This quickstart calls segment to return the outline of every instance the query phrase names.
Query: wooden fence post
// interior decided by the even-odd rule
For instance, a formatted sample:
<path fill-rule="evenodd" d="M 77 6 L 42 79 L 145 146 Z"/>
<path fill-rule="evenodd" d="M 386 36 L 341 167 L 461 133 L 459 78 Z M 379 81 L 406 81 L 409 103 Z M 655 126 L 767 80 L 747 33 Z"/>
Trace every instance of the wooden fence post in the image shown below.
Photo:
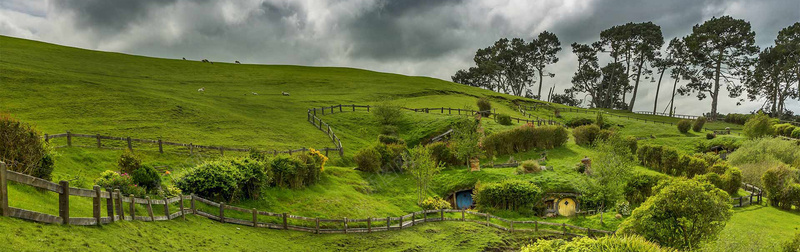
<path fill-rule="evenodd" d="M 366 109 L 367 107 L 367 112 L 370 112 L 370 105 L 367 105 Z"/>
<path fill-rule="evenodd" d="M 566 223 L 562 223 L 562 225 L 563 235 L 566 236 L 567 234 Z"/>
<path fill-rule="evenodd" d="M 193 143 L 190 143 L 189 146 L 190 154 L 194 154 L 193 153 L 194 146 Z"/>
<path fill-rule="evenodd" d="M 131 218 L 132 221 L 136 220 L 135 217 L 136 216 L 135 211 L 135 196 L 132 194 L 130 194 L 129 197 L 131 199 L 131 203 L 130 203 L 129 207 Z"/>
<path fill-rule="evenodd" d="M 158 139 L 159 152 L 163 154 L 163 147 L 162 140 L 160 139 Z"/>
<path fill-rule="evenodd" d="M 414 226 L 416 219 L 415 212 L 412 212 L 411 226 Z"/>
<path fill-rule="evenodd" d="M 220 202 L 219 205 L 219 214 L 220 222 L 225 223 L 224 216 L 224 206 L 225 206 L 224 202 Z"/>
<path fill-rule="evenodd" d="M 403 227 L 403 219 L 404 219 L 402 215 L 399 217 L 399 228 L 402 229 Z"/>
<path fill-rule="evenodd" d="M 514 222 L 513 220 L 509 222 L 510 224 L 510 231 L 508 232 L 512 232 L 514 231 L 514 227 L 513 226 Z"/>
<path fill-rule="evenodd" d="M 343 105 L 339 104 L 339 109 L 341 113 L 342 111 L 342 106 Z"/>
<path fill-rule="evenodd" d="M 490 216 L 487 212 L 486 217 L 486 225 L 488 228 L 490 221 Z"/>
<path fill-rule="evenodd" d="M 423 222 L 427 222 L 427 214 L 426 210 L 423 209 L 422 214 L 423 212 Z"/>
<path fill-rule="evenodd" d="M 461 217 L 462 221 L 465 221 L 465 211 L 463 208 L 461 211 L 462 219 Z"/>
<path fill-rule="evenodd" d="M 318 234 L 320 233 L 320 219 L 317 217 L 315 220 L 315 233 Z"/>
<path fill-rule="evenodd" d="M 739 197 L 739 207 L 742 207 L 743 205 L 743 197 Z"/>
<path fill-rule="evenodd" d="M 258 220 L 257 215 L 258 217 L 258 212 L 256 208 L 253 208 L 252 210 L 253 226 L 253 227 L 257 227 Z"/>
<path fill-rule="evenodd" d="M 72 136 L 70 131 L 67 131 L 67 143 L 70 148 L 72 145 Z"/>
<path fill-rule="evenodd" d="M 534 221 L 535 227 L 535 232 L 538 232 L 538 221 Z"/>
<path fill-rule="evenodd" d="M 444 221 L 444 209 L 440 209 L 440 217 L 441 221 Z"/>
<path fill-rule="evenodd" d="M 367 218 L 367 225 L 368 233 L 371 233 L 372 231 L 371 227 L 371 223 L 372 217 L 368 217 L 370 218 Z"/>
<path fill-rule="evenodd" d="M 49 142 L 49 134 L 45 133 L 44 136 L 45 143 L 46 142 L 50 143 Z"/>
<path fill-rule="evenodd" d="M 131 137 L 127 137 L 126 141 L 127 139 L 128 148 L 131 152 L 132 150 L 132 142 Z"/>
<path fill-rule="evenodd" d="M 343 219 L 344 227 L 344 231 L 345 235 L 347 233 L 348 225 L 347 217 L 345 217 Z"/>
<path fill-rule="evenodd" d="M 9 216 L 8 197 L 6 164 L 0 161 L 0 214 L 3 216 Z"/>
<path fill-rule="evenodd" d="M 106 208 L 107 212 L 107 216 L 110 218 L 110 222 L 114 222 L 115 221 L 114 214 L 114 209 L 113 190 L 108 190 L 110 189 L 106 188 L 106 192 L 109 194 L 109 198 L 106 199 L 106 203 L 107 207 Z"/>
<path fill-rule="evenodd" d="M 181 214 L 182 220 L 186 221 L 185 220 L 184 203 L 183 195 L 181 194 L 179 194 L 179 206 Z"/>
<path fill-rule="evenodd" d="M 146 196 L 145 198 L 147 202 L 147 211 L 151 221 L 155 221 L 152 207 L 152 202 L 149 196 Z"/>
<path fill-rule="evenodd" d="M 171 220 L 170 216 L 171 216 L 169 208 L 169 205 L 168 198 L 165 198 L 164 201 L 164 209 L 165 215 L 167 218 L 167 220 Z"/>
<path fill-rule="evenodd" d="M 287 218 L 288 214 L 287 213 L 283 213 L 282 218 L 283 216 L 283 226 L 284 230 L 288 230 L 288 223 Z"/>
<path fill-rule="evenodd" d="M 191 209 L 193 214 L 197 214 L 198 213 L 196 208 L 195 199 L 195 195 L 193 194 L 191 194 L 190 205 L 190 209 Z"/>
<path fill-rule="evenodd" d="M 97 134 L 96 136 L 97 144 L 97 148 L 101 148 L 101 138 L 100 134 Z"/>
<path fill-rule="evenodd" d="M 93 188 L 95 192 L 95 196 L 93 199 L 93 217 L 95 218 L 96 222 L 97 225 L 101 225 L 101 191 L 100 186 L 94 184 Z"/>
<path fill-rule="evenodd" d="M 353 103 L 352 107 L 352 111 L 355 111 L 355 106 Z"/>
<path fill-rule="evenodd" d="M 389 231 L 390 229 L 390 225 L 391 217 L 387 216 L 386 221 L 386 225 L 387 229 L 385 230 Z"/>
<path fill-rule="evenodd" d="M 114 192 L 114 193 L 117 197 L 116 208 L 120 220 L 124 220 L 123 200 L 122 197 L 123 195 L 121 194 L 119 189 L 115 189 Z"/>
<path fill-rule="evenodd" d="M 59 182 L 62 191 L 59 195 L 59 215 L 62 219 L 62 224 L 69 224 L 69 220 L 70 216 L 69 211 L 69 182 L 63 180 Z"/>

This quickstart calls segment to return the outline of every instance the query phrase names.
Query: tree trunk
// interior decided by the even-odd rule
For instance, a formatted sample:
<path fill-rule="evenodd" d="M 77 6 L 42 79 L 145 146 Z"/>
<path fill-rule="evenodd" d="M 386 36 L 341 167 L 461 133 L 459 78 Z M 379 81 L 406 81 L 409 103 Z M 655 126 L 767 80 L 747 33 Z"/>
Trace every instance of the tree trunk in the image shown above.
<path fill-rule="evenodd" d="M 674 115 L 672 107 L 673 109 L 674 105 L 674 99 L 676 91 L 677 84 L 680 79 L 680 76 L 677 77 L 679 78 L 675 78 L 675 82 L 674 82 L 672 94 L 671 98 L 669 112 L 670 110 L 670 116 L 672 116 Z"/>
<path fill-rule="evenodd" d="M 543 83 L 543 81 L 542 83 L 543 77 L 542 70 L 541 69 L 537 72 L 539 72 L 539 86 L 537 95 L 539 100 L 541 100 L 541 94 Z"/>
<path fill-rule="evenodd" d="M 631 101 L 629 106 L 628 109 L 629 111 L 633 111 L 633 107 L 634 107 L 638 90 L 642 69 L 642 67 L 645 61 L 643 56 L 638 66 L 637 74 Z"/>
<path fill-rule="evenodd" d="M 654 114 L 654 116 L 657 111 L 658 98 L 660 90 L 660 85 L 663 77 L 666 70 L 666 68 L 664 68 L 663 70 L 662 68 L 660 75 L 657 85 L 657 89 L 654 101 L 654 105 L 653 114 Z"/>
<path fill-rule="evenodd" d="M 716 117 L 717 112 L 718 98 L 719 93 L 720 85 L 721 65 L 723 57 L 723 52 L 720 52 L 716 63 L 715 74 L 715 80 L 714 89 L 712 95 L 712 106 L 711 115 L 712 117 Z"/>

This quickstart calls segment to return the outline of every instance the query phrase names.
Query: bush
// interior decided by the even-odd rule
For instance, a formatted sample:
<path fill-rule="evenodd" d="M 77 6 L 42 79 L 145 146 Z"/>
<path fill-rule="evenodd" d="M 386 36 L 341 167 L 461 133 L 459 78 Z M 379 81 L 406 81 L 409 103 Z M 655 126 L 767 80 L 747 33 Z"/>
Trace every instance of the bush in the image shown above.
<path fill-rule="evenodd" d="M 21 122 L 5 114 L 0 114 L 0 160 L 5 162 L 9 170 L 49 180 L 51 177 L 52 167 L 52 157 L 47 157 L 48 151 L 45 144 L 37 131 L 30 125 Z M 43 162 L 51 162 L 48 164 L 43 164 Z"/>
<path fill-rule="evenodd" d="M 543 149 L 551 149 L 565 144 L 568 139 L 568 131 L 562 126 L 548 126 L 536 127 L 530 124 L 526 124 L 517 128 L 492 134 L 485 137 L 482 143 L 482 147 L 488 156 L 510 154 L 527 151 L 534 148 Z"/>
<path fill-rule="evenodd" d="M 380 167 L 387 171 L 398 171 L 401 169 L 399 161 L 402 154 L 406 151 L 406 147 L 404 143 L 402 144 L 378 144 L 373 147 L 380 153 L 381 159 L 381 165 Z"/>
<path fill-rule="evenodd" d="M 597 138 L 600 134 L 601 130 L 597 125 L 587 125 L 574 128 L 572 133 L 575 139 L 576 144 L 581 145 L 592 145 Z"/>
<path fill-rule="evenodd" d="M 678 122 L 677 126 L 680 133 L 688 133 L 689 130 L 692 126 L 692 124 L 690 120 L 685 120 L 685 119 Z"/>
<path fill-rule="evenodd" d="M 161 182 L 161 178 L 159 172 L 151 166 L 147 165 L 143 165 L 135 170 L 130 174 L 133 180 L 133 182 L 149 191 L 152 191 L 160 188 Z"/>
<path fill-rule="evenodd" d="M 571 128 L 579 127 L 580 126 L 589 125 L 594 123 L 594 120 L 589 118 L 574 118 L 566 121 L 565 125 Z"/>
<path fill-rule="evenodd" d="M 602 129 L 606 127 L 605 121 L 603 116 L 601 112 L 598 112 L 596 117 L 595 124 Z"/>
<path fill-rule="evenodd" d="M 795 235 L 793 239 L 787 242 L 783 245 L 783 252 L 793 252 L 800 251 L 800 233 L 799 233 Z"/>
<path fill-rule="evenodd" d="M 736 166 L 746 164 L 752 164 L 767 161 L 775 161 L 790 165 L 800 161 L 800 149 L 795 143 L 776 138 L 760 138 L 745 141 L 739 149 L 728 155 L 728 159 L 731 164 Z"/>
<path fill-rule="evenodd" d="M 766 115 L 762 113 L 755 116 L 751 118 L 745 123 L 743 131 L 745 136 L 751 139 L 774 135 L 774 130 L 773 125 L 775 124 L 775 120 Z"/>
<path fill-rule="evenodd" d="M 710 141 L 697 141 L 695 147 L 695 152 L 710 152 L 712 147 L 720 146 L 729 151 L 733 151 L 739 148 L 742 144 L 744 140 L 742 138 L 730 137 L 718 137 Z"/>
<path fill-rule="evenodd" d="M 657 244 L 650 241 L 640 236 L 636 235 L 618 236 L 606 236 L 595 239 L 595 238 L 586 237 L 578 238 L 567 241 L 560 239 L 538 239 L 534 244 L 525 246 L 521 248 L 521 252 L 556 252 L 611 251 L 640 252 L 671 252 L 676 250 L 669 248 L 663 248 Z"/>
<path fill-rule="evenodd" d="M 715 138 L 717 136 L 713 133 L 707 133 L 706 136 L 707 139 L 710 140 Z"/>
<path fill-rule="evenodd" d="M 525 174 L 530 173 L 539 172 L 541 171 L 541 167 L 539 163 L 537 161 L 533 160 L 526 160 L 521 163 L 516 172 L 518 174 Z"/>
<path fill-rule="evenodd" d="M 633 136 L 626 136 L 624 137 L 620 137 L 619 139 L 624 142 L 622 143 L 625 145 L 630 149 L 630 153 L 634 154 L 637 153 L 638 147 L 638 140 Z"/>
<path fill-rule="evenodd" d="M 184 192 L 197 194 L 198 196 L 215 200 L 224 200 L 229 202 L 240 199 L 257 199 L 262 187 L 268 184 L 270 180 L 267 170 L 267 166 L 264 162 L 248 158 L 227 158 L 221 160 L 205 162 L 189 170 L 186 174 L 175 181 L 175 185 Z M 295 162 L 293 160 L 285 157 L 279 157 L 273 160 L 273 167 L 276 162 L 283 162 L 287 160 L 290 162 Z"/>
<path fill-rule="evenodd" d="M 629 216 L 631 213 L 631 209 L 630 204 L 628 201 L 624 200 L 616 201 L 615 208 L 617 212 L 617 213 L 623 216 Z"/>
<path fill-rule="evenodd" d="M 54 169 L 54 160 L 52 154 L 48 153 L 46 153 L 42 158 L 40 162 L 38 167 L 36 167 L 30 175 L 36 177 L 41 178 L 47 180 L 51 180 L 52 176 L 52 172 Z"/>
<path fill-rule="evenodd" d="M 492 107 L 491 103 L 488 98 L 484 97 L 481 97 L 477 99 L 477 106 L 479 111 L 482 111 L 481 115 L 483 116 L 487 116 L 491 114 L 491 112 L 490 112 Z"/>
<path fill-rule="evenodd" d="M 633 210 L 631 217 L 627 218 L 620 226 L 617 235 L 631 235 L 636 234 L 641 235 L 646 239 L 656 242 L 663 246 L 667 246 L 682 249 L 695 248 L 705 242 L 715 239 L 732 215 L 729 195 L 709 184 L 687 179 L 675 179 L 674 181 L 660 183 L 655 189 L 657 193 L 648 199 L 639 207 Z"/>
<path fill-rule="evenodd" d="M 160 195 L 161 197 L 168 198 L 175 197 L 181 195 L 182 195 L 182 190 L 173 185 L 169 185 L 161 189 L 159 196 Z"/>
<path fill-rule="evenodd" d="M 647 173 L 640 172 L 634 174 L 628 182 L 625 191 L 625 197 L 627 201 L 634 205 L 638 205 L 642 203 L 649 197 L 653 195 L 653 187 L 657 185 L 661 181 L 667 178 L 666 175 Z"/>
<path fill-rule="evenodd" d="M 791 137 L 794 138 L 800 139 L 800 127 L 795 128 L 792 132 Z"/>
<path fill-rule="evenodd" d="M 435 142 L 426 146 L 430 149 L 432 156 L 437 164 L 447 165 L 449 166 L 453 166 L 461 164 L 461 163 L 455 154 L 455 150 L 450 146 L 444 142 Z"/>
<path fill-rule="evenodd" d="M 120 157 L 118 160 L 118 167 L 122 173 L 133 174 L 133 172 L 141 167 L 141 160 L 137 155 L 130 151 L 126 150 Z"/>
<path fill-rule="evenodd" d="M 451 209 L 451 204 L 447 201 L 437 196 L 433 196 L 435 197 L 429 197 L 421 202 L 419 205 L 423 210 L 432 210 L 447 209 Z"/>
<path fill-rule="evenodd" d="M 504 114 L 496 114 L 495 117 L 495 121 L 502 125 L 512 125 L 512 121 L 511 116 Z"/>
<path fill-rule="evenodd" d="M 739 114 L 727 114 L 724 119 L 725 122 L 742 125 L 744 125 L 750 118 L 754 116 L 754 115 L 747 114 L 749 115 Z"/>
<path fill-rule="evenodd" d="M 727 192 L 730 195 L 735 195 L 738 191 L 741 186 L 742 180 L 742 174 L 739 168 L 731 167 L 726 170 L 721 175 L 715 172 L 711 172 L 695 177 L 696 180 L 709 183 L 722 190 Z"/>
<path fill-rule="evenodd" d="M 783 131 L 782 135 L 786 137 L 792 137 L 792 132 L 798 128 L 792 125 L 788 125 Z"/>
<path fill-rule="evenodd" d="M 539 187 L 528 181 L 516 180 L 506 180 L 498 183 L 487 183 L 475 188 L 474 195 L 475 202 L 478 206 L 498 209 L 517 210 L 525 207 L 529 207 L 540 200 L 543 192 Z"/>
<path fill-rule="evenodd" d="M 366 148 L 358 151 L 353 157 L 354 160 L 357 166 L 356 170 L 372 173 L 376 173 L 380 171 L 381 165 L 382 163 L 381 158 L 381 154 L 374 148 Z"/>
<path fill-rule="evenodd" d="M 373 114 L 376 118 L 379 123 L 383 125 L 395 125 L 403 120 L 403 112 L 401 107 L 389 104 L 390 103 L 382 103 L 377 105 L 373 106 L 372 111 Z"/>
<path fill-rule="evenodd" d="M 705 117 L 701 116 L 695 120 L 693 124 L 692 129 L 695 132 L 701 132 L 703 129 L 703 127 L 706 122 L 707 121 Z"/>
<path fill-rule="evenodd" d="M 380 143 L 387 144 L 399 144 L 404 145 L 406 144 L 404 139 L 394 136 L 381 134 L 381 135 L 378 136 L 378 140 Z"/>
<path fill-rule="evenodd" d="M 781 165 L 769 169 L 763 174 L 762 178 L 763 190 L 767 193 L 767 197 L 772 206 L 784 209 L 791 209 L 792 204 L 796 204 L 793 199 L 798 196 L 790 193 L 795 193 L 800 191 L 794 191 L 793 187 L 800 181 L 800 172 L 785 165 Z"/>
<path fill-rule="evenodd" d="M 109 191 L 113 191 L 115 189 L 119 189 L 122 194 L 127 196 L 132 194 L 137 197 L 143 197 L 146 193 L 145 189 L 136 185 L 131 177 L 127 174 L 120 174 L 113 171 L 107 170 L 101 173 L 99 177 L 95 180 L 95 184 Z"/>
<path fill-rule="evenodd" d="M 381 128 L 381 134 L 388 135 L 396 135 L 398 131 L 398 127 L 393 125 L 383 125 Z"/>

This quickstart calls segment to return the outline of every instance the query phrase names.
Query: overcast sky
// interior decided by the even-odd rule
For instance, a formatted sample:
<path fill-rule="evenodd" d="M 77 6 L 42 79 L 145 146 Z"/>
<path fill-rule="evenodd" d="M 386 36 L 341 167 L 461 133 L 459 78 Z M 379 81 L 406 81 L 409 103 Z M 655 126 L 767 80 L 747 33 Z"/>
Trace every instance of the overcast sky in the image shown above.
<path fill-rule="evenodd" d="M 408 0 L 385 1 L 375 0 L 191 0 L 0 0 L 0 34 L 90 49 L 169 58 L 208 59 L 215 61 L 239 61 L 247 63 L 354 67 L 386 72 L 433 77 L 448 80 L 455 71 L 472 66 L 475 51 L 503 37 L 519 37 L 528 40 L 545 30 L 555 33 L 563 44 L 559 63 L 548 68 L 557 77 L 545 80 L 545 90 L 555 84 L 558 93 L 571 86 L 570 80 L 578 64 L 569 46 L 572 42 L 589 43 L 598 40 L 600 31 L 617 24 L 652 21 L 661 26 L 666 44 L 672 37 L 681 37 L 690 33 L 692 26 L 715 16 L 727 15 L 750 22 L 756 34 L 756 42 L 762 48 L 771 45 L 779 30 L 800 20 L 800 0 L 600 0 L 450 0 L 442 1 Z M 697 114 L 710 111 L 710 98 L 700 101 L 693 96 L 676 98 L 678 113 Z M 655 83 L 642 81 L 635 110 L 652 111 Z M 720 112 L 748 112 L 759 108 L 764 101 L 746 102 L 741 106 L 735 106 L 736 101 L 721 93 Z M 672 80 L 665 78 L 660 96 L 659 111 L 663 110 L 670 96 Z M 800 114 L 800 101 L 789 101 L 786 107 Z"/>

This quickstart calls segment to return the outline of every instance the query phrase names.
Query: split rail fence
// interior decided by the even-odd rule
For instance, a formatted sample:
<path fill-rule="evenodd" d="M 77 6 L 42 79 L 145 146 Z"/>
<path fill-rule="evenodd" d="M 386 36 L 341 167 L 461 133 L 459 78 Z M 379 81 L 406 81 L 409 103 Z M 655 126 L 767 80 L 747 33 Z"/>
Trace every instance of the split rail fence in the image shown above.
<path fill-rule="evenodd" d="M 510 232 L 531 232 L 570 236 L 586 236 L 593 237 L 612 234 L 616 232 L 581 227 L 567 224 L 538 221 L 524 221 L 510 220 L 489 214 L 462 210 L 451 210 L 447 209 L 419 211 L 396 217 L 352 219 L 348 218 L 334 219 L 314 218 L 294 215 L 287 213 L 275 213 L 243 208 L 215 202 L 193 195 L 185 195 L 164 199 L 137 198 L 132 195 L 126 196 L 121 194 L 119 190 L 103 191 L 97 185 L 93 190 L 69 187 L 69 181 L 62 181 L 57 184 L 30 176 L 7 170 L 5 164 L 0 161 L 0 212 L 5 216 L 43 223 L 77 225 L 101 225 L 123 220 L 156 221 L 172 220 L 181 217 L 184 221 L 187 214 L 194 214 L 225 223 L 229 223 L 257 227 L 308 232 L 317 234 L 334 233 L 367 233 L 402 229 L 428 222 L 453 221 L 472 222 Z M 8 188 L 8 181 L 58 193 L 58 216 L 13 207 L 9 207 Z M 92 217 L 73 217 L 70 212 L 70 196 L 93 198 Z M 147 211 L 144 215 L 137 214 L 135 205 L 143 205 Z M 163 208 L 163 215 L 154 214 L 153 208 Z M 172 204 L 177 204 L 177 209 L 169 209 Z M 106 217 L 102 216 L 104 209 L 107 213 Z M 104 201 L 107 208 L 101 207 Z"/>
<path fill-rule="evenodd" d="M 750 195 L 733 198 L 731 198 L 734 207 L 739 207 L 748 206 L 752 204 L 762 204 L 763 191 L 759 188 L 750 184 L 742 183 L 742 188 L 746 191 L 750 193 Z"/>

